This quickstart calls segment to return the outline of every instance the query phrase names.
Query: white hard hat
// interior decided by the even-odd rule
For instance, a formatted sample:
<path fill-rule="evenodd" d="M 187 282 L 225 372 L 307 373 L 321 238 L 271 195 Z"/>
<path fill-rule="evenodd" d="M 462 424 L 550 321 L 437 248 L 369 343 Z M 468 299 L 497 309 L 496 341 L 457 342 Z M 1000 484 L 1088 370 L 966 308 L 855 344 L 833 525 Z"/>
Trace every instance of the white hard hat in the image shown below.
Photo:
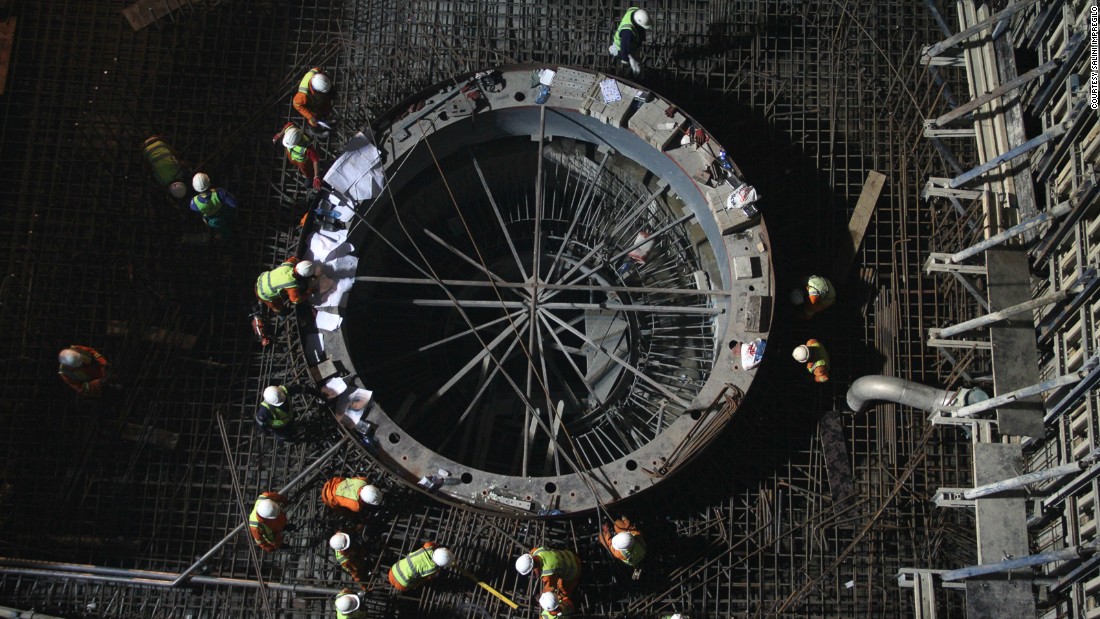
<path fill-rule="evenodd" d="M 263 397 L 264 401 L 271 405 L 278 406 L 285 402 L 285 396 L 283 390 L 275 385 L 266 387 L 263 393 Z"/>
<path fill-rule="evenodd" d="M 680 613 L 676 613 L 671 615 L 669 619 L 683 619 L 683 615 Z"/>
<path fill-rule="evenodd" d="M 796 361 L 801 362 L 807 362 L 810 356 L 810 352 L 809 348 L 805 345 L 801 345 L 793 349 L 792 356 Z"/>
<path fill-rule="evenodd" d="M 335 608 L 340 612 L 346 614 L 356 611 L 360 605 L 359 597 L 355 594 L 347 593 L 338 596 L 335 601 Z"/>
<path fill-rule="evenodd" d="M 546 591 L 540 596 L 539 601 L 540 605 L 544 610 L 551 611 L 556 610 L 559 605 L 559 600 L 557 595 L 552 591 Z"/>
<path fill-rule="evenodd" d="M 311 78 L 310 83 L 311 87 L 317 92 L 322 93 L 326 93 L 330 90 L 331 83 L 330 79 L 325 75 L 321 73 L 317 73 Z"/>
<path fill-rule="evenodd" d="M 74 368 L 83 365 L 82 355 L 77 351 L 70 348 L 65 348 L 59 354 L 58 359 L 60 364 L 64 366 Z"/>
<path fill-rule="evenodd" d="M 793 289 L 789 295 L 789 299 L 792 304 L 796 305 L 802 305 L 804 302 L 804 294 L 802 290 L 798 289 Z"/>
<path fill-rule="evenodd" d="M 364 502 L 371 505 L 380 505 L 382 502 L 382 493 L 376 486 L 368 484 L 359 490 L 359 498 Z"/>
<path fill-rule="evenodd" d="M 309 260 L 304 260 L 295 265 L 295 273 L 303 277 L 308 277 L 313 276 L 316 270 L 316 266 L 314 262 Z"/>
<path fill-rule="evenodd" d="M 613 547 L 618 550 L 622 551 L 631 548 L 634 543 L 634 536 L 627 532 L 620 532 L 613 537 L 611 541 Z"/>
<path fill-rule="evenodd" d="M 438 548 L 433 551 L 432 557 L 433 563 L 440 567 L 446 567 L 453 563 L 454 559 L 453 553 L 449 550 L 445 548 Z"/>
<path fill-rule="evenodd" d="M 351 544 L 351 538 L 347 533 L 341 532 L 337 532 L 329 539 L 329 545 L 333 550 L 342 551 L 348 549 Z"/>
<path fill-rule="evenodd" d="M 210 187 L 211 183 L 210 179 L 208 175 L 200 172 L 194 175 L 192 181 L 192 185 L 195 191 L 200 192 L 206 191 Z"/>
<path fill-rule="evenodd" d="M 634 22 L 641 27 L 646 30 L 650 29 L 652 25 L 648 12 L 643 9 L 639 9 L 633 13 L 633 18 Z"/>
<path fill-rule="evenodd" d="M 274 501 L 266 498 L 260 500 L 257 505 L 256 508 L 257 515 L 265 519 L 270 519 L 277 518 L 281 512 L 281 507 Z"/>
<path fill-rule="evenodd" d="M 186 196 L 187 192 L 185 185 L 179 181 L 175 181 L 169 185 L 168 191 L 171 196 L 176 199 L 181 199 Z"/>
<path fill-rule="evenodd" d="M 283 147 L 290 148 L 298 145 L 301 140 L 301 130 L 296 127 L 288 127 L 284 132 L 282 141 Z"/>
<path fill-rule="evenodd" d="M 534 569 L 534 562 L 533 557 L 529 554 L 524 554 L 517 558 L 515 565 L 516 570 L 522 575 L 527 575 Z"/>

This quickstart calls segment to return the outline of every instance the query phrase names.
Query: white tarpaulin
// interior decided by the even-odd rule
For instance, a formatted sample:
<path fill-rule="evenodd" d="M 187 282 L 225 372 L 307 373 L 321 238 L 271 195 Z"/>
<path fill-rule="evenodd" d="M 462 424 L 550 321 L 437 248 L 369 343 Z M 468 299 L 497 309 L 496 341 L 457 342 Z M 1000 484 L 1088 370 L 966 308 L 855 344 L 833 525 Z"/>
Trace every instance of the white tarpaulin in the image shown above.
<path fill-rule="evenodd" d="M 333 164 L 324 177 L 325 182 L 339 195 L 353 203 L 373 198 L 381 189 L 383 185 L 380 152 L 367 135 L 358 132 L 347 144 L 344 152 Z"/>

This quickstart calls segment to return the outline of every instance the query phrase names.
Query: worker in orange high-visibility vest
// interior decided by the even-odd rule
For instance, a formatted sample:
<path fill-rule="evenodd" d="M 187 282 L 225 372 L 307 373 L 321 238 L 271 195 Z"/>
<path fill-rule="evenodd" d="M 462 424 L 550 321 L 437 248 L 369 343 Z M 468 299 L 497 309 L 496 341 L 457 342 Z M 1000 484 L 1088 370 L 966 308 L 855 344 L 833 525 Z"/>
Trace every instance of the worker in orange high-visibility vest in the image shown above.
<path fill-rule="evenodd" d="M 600 544 L 608 550 L 612 556 L 630 567 L 637 567 L 646 556 L 646 545 L 640 533 L 627 517 L 621 516 L 614 524 L 614 531 L 604 522 L 599 539 Z"/>
<path fill-rule="evenodd" d="M 830 361 L 829 356 L 824 346 L 817 339 L 809 339 L 806 344 L 796 347 L 792 353 L 792 357 L 800 363 L 805 363 L 808 371 L 813 375 L 816 382 L 821 383 L 827 382 L 829 378 Z"/>
<path fill-rule="evenodd" d="M 287 529 L 288 523 L 284 509 L 287 504 L 287 499 L 276 492 L 264 492 L 256 500 L 248 522 L 250 534 L 258 546 L 266 552 L 273 552 L 283 545 L 283 531 Z"/>
<path fill-rule="evenodd" d="M 118 389 L 117 385 L 109 384 L 110 371 L 107 359 L 90 347 L 74 345 L 60 351 L 58 356 L 59 364 L 58 375 L 71 388 L 82 396 L 89 398 L 98 398 L 102 393 L 104 387 L 112 387 Z"/>
<path fill-rule="evenodd" d="M 313 67 L 301 78 L 292 103 L 295 110 L 302 115 L 310 127 L 315 128 L 319 126 L 318 121 L 323 119 L 331 112 L 332 98 L 332 79 L 319 68 Z"/>
<path fill-rule="evenodd" d="M 328 480 L 322 489 L 322 502 L 331 509 L 349 512 L 356 514 L 365 510 L 367 505 L 376 506 L 382 504 L 382 492 L 365 478 L 361 477 L 344 478 L 340 477 L 335 477 Z"/>
<path fill-rule="evenodd" d="M 448 549 L 440 546 L 434 542 L 426 542 L 423 547 L 395 562 L 389 571 L 388 578 L 391 585 L 397 590 L 402 592 L 412 590 L 437 577 L 441 574 L 443 569 L 451 565 L 454 560 L 453 553 Z"/>
<path fill-rule="evenodd" d="M 322 178 L 320 174 L 319 156 L 310 138 L 292 122 L 286 124 L 282 130 L 273 137 L 273 144 L 281 139 L 288 161 L 297 168 L 300 172 L 312 185 L 313 189 L 320 189 L 322 185 Z"/>

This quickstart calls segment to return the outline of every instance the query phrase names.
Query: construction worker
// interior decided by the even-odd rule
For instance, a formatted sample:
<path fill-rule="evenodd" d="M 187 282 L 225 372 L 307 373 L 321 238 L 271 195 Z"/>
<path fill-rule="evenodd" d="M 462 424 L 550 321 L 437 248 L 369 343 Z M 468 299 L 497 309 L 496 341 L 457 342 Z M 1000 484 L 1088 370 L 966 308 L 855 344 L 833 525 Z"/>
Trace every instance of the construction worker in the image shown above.
<path fill-rule="evenodd" d="M 191 199 L 190 206 L 191 210 L 202 215 L 205 223 L 221 238 L 227 238 L 232 236 L 237 209 L 237 200 L 231 193 L 222 188 L 213 188 L 210 178 L 207 174 L 199 172 L 193 176 L 192 185 L 197 194 Z"/>
<path fill-rule="evenodd" d="M 830 365 L 828 353 L 823 345 L 815 339 L 809 339 L 806 344 L 796 347 L 792 353 L 792 357 L 799 363 L 805 363 L 808 371 L 813 374 L 816 382 L 823 383 L 829 381 L 829 371 Z"/>
<path fill-rule="evenodd" d="M 552 619 L 556 617 L 560 617 L 564 618 L 571 617 L 575 608 L 568 596 L 560 595 L 553 591 L 544 591 L 539 598 L 539 603 L 541 607 L 540 619 Z"/>
<path fill-rule="evenodd" d="M 118 385 L 109 382 L 110 372 L 108 360 L 92 348 L 78 345 L 73 345 L 60 351 L 58 356 L 59 364 L 58 374 L 67 385 L 83 397 L 92 398 L 100 397 L 105 387 L 118 389 Z"/>
<path fill-rule="evenodd" d="M 348 532 L 338 531 L 329 539 L 329 546 L 334 551 L 336 560 L 343 570 L 357 583 L 361 583 L 363 576 L 367 573 L 363 561 L 363 550 L 361 546 L 353 542 L 352 536 Z"/>
<path fill-rule="evenodd" d="M 644 43 L 646 31 L 652 27 L 652 22 L 646 10 L 631 6 L 626 12 L 617 25 L 609 51 L 612 56 L 623 64 L 629 64 L 634 77 L 640 77 L 642 73 L 642 66 L 635 56 L 638 51 Z"/>
<path fill-rule="evenodd" d="M 834 287 L 828 279 L 817 275 L 811 275 L 796 289 L 791 291 L 789 299 L 792 303 L 801 308 L 800 317 L 804 319 L 810 319 L 817 313 L 833 305 L 836 299 L 836 292 Z"/>
<path fill-rule="evenodd" d="M 319 170 L 319 157 L 309 137 L 292 122 L 288 122 L 273 138 L 273 144 L 281 139 L 287 158 L 312 185 L 313 189 L 321 189 L 322 181 Z"/>
<path fill-rule="evenodd" d="M 672 614 L 662 615 L 659 619 L 691 619 L 689 615 L 682 613 L 674 613 Z"/>
<path fill-rule="evenodd" d="M 331 111 L 331 78 L 320 69 L 315 67 L 307 71 L 300 81 L 298 89 L 293 98 L 293 108 L 304 117 L 309 127 L 315 129 L 319 128 L 318 121 L 327 116 Z"/>
<path fill-rule="evenodd" d="M 294 440 L 296 432 L 295 423 L 296 415 L 291 402 L 291 396 L 304 392 L 304 388 L 297 386 L 273 385 L 265 388 L 262 399 L 255 414 L 255 421 L 258 427 L 266 434 L 274 435 L 278 440 L 283 441 Z"/>
<path fill-rule="evenodd" d="M 143 156 L 158 183 L 167 189 L 172 198 L 179 200 L 183 199 L 187 194 L 185 182 L 189 174 L 182 162 L 172 147 L 159 136 L 155 135 L 145 140 L 143 148 Z"/>
<path fill-rule="evenodd" d="M 454 559 L 453 552 L 433 542 L 427 542 L 419 549 L 394 563 L 388 574 L 389 581 L 396 590 L 402 592 L 412 590 L 432 579 L 438 577 L 442 569 L 451 565 Z"/>
<path fill-rule="evenodd" d="M 337 619 L 358 619 L 366 617 L 365 610 L 361 608 L 362 604 L 360 596 L 352 590 L 345 587 L 337 596 L 334 602 Z"/>
<path fill-rule="evenodd" d="M 535 547 L 532 551 L 517 558 L 515 565 L 517 571 L 523 576 L 534 572 L 542 578 L 542 591 L 554 591 L 560 594 L 570 595 L 578 583 L 581 570 L 581 563 L 579 557 L 573 552 L 569 550 L 557 550 L 544 547 Z"/>
<path fill-rule="evenodd" d="M 604 523 L 598 540 L 614 557 L 630 567 L 637 567 L 646 556 L 646 546 L 640 533 L 625 516 L 621 516 L 614 524 L 614 536 L 610 527 Z"/>
<path fill-rule="evenodd" d="M 346 478 L 340 477 L 334 477 L 327 481 L 322 490 L 322 502 L 330 508 L 338 511 L 345 510 L 356 514 L 365 511 L 367 505 L 376 506 L 382 504 L 382 492 L 365 478 L 361 477 Z"/>
<path fill-rule="evenodd" d="M 314 262 L 307 260 L 300 261 L 295 257 L 291 257 L 272 270 L 264 272 L 258 277 L 255 288 L 257 298 L 273 311 L 280 313 L 285 309 L 284 296 L 292 305 L 296 305 L 308 298 L 309 291 L 308 282 L 318 271 Z"/>
<path fill-rule="evenodd" d="M 267 552 L 273 552 L 283 544 L 283 532 L 287 527 L 287 518 L 283 510 L 287 504 L 287 499 L 276 492 L 264 492 L 257 499 L 249 518 L 249 530 L 254 540 L 261 549 Z"/>

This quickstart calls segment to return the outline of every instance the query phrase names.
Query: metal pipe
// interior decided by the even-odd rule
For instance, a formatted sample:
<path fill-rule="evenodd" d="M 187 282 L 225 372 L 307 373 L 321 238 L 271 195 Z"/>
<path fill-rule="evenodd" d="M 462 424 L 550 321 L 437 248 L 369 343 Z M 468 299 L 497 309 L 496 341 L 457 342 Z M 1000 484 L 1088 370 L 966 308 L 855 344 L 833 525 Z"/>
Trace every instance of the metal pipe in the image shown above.
<path fill-rule="evenodd" d="M 191 578 L 191 574 L 199 568 L 231 539 L 247 526 L 247 519 L 235 528 L 203 555 L 197 559 L 195 563 L 182 573 L 171 583 L 172 587 L 179 586 Z M 346 435 L 316 460 L 288 482 L 285 486 L 277 491 L 280 494 L 285 494 L 300 481 L 313 473 L 348 441 L 350 437 Z"/>
<path fill-rule="evenodd" d="M 166 588 L 175 588 L 174 582 L 168 579 L 178 576 L 172 573 L 152 572 L 67 564 L 53 564 L 53 569 L 38 569 L 0 566 L 0 573 L 46 578 L 53 578 L 91 582 L 104 582 Z M 189 579 L 196 583 L 207 585 L 249 588 L 258 588 L 262 585 L 258 582 L 244 579 L 202 576 L 194 576 Z M 266 582 L 262 586 L 273 589 L 295 593 L 304 593 L 329 596 L 337 594 L 342 589 Z M 69 568 L 85 568 L 81 570 L 69 571 Z M 63 565 L 66 569 L 57 569 Z"/>
<path fill-rule="evenodd" d="M 950 255 L 949 262 L 957 263 L 1026 232 L 1031 229 L 1047 222 L 1064 216 L 1072 210 L 1071 204 L 1067 201 L 1057 205 L 1052 208 L 1006 230 L 990 237 L 968 248 Z"/>
<path fill-rule="evenodd" d="M 1024 487 L 1031 484 L 1050 479 L 1059 478 L 1079 472 L 1087 465 L 1082 462 L 1073 462 L 983 485 L 963 492 L 963 498 L 970 500 L 980 498 Z"/>
<path fill-rule="evenodd" d="M 1067 547 L 1061 550 L 1005 560 L 995 563 L 984 564 L 943 572 L 940 577 L 942 581 L 947 582 L 966 579 L 972 577 L 997 573 L 1041 565 L 1053 562 L 1070 560 L 1092 555 L 1098 550 L 1095 545 Z"/>
<path fill-rule="evenodd" d="M 7 619 L 62 619 L 52 615 L 47 615 L 34 611 L 27 611 L 6 607 L 0 606 L 0 617 Z"/>
<path fill-rule="evenodd" d="M 849 408 L 856 413 L 864 412 L 872 401 L 881 400 L 909 406 L 930 412 L 949 409 L 957 393 L 931 387 L 899 378 L 878 375 L 859 377 L 849 388 L 846 398 Z"/>
<path fill-rule="evenodd" d="M 1086 368 L 1073 373 L 1026 387 L 966 406 L 953 411 L 950 416 L 961 418 L 970 417 L 979 413 L 996 407 L 1041 393 L 1059 388 L 1066 385 L 1076 383 L 1083 379 L 1090 369 Z"/>
<path fill-rule="evenodd" d="M 979 327 L 995 323 L 1017 314 L 1031 311 L 1051 304 L 1058 303 L 1070 296 L 1077 294 L 1081 291 L 1081 287 L 1076 286 L 1062 290 L 994 312 L 941 329 L 930 329 L 930 336 L 938 338 L 950 337 Z"/>

